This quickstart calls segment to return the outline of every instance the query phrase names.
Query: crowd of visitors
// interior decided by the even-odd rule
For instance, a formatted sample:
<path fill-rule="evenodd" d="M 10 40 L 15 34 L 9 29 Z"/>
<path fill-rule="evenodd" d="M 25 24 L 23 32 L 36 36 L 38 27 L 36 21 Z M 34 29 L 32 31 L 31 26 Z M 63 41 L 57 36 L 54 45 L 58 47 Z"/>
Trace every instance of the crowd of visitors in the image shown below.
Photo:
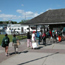
<path fill-rule="evenodd" d="M 33 31 L 32 34 L 29 32 L 27 33 L 27 47 L 33 48 L 32 49 L 36 47 L 33 47 L 33 45 L 37 46 L 36 43 L 38 43 L 39 46 L 41 41 L 42 41 L 42 45 L 45 45 L 46 46 L 47 45 L 46 40 L 48 37 L 49 41 L 51 41 L 51 38 L 53 42 L 56 42 L 58 41 L 61 42 L 62 38 L 61 38 L 62 36 L 65 38 L 65 28 L 61 31 L 61 30 L 53 30 L 52 31 L 49 29 L 49 30 L 43 32 L 43 31 L 41 32 L 41 31 L 38 31 L 36 32 L 36 31 Z M 5 55 L 8 56 L 8 46 L 9 46 L 9 42 L 11 41 L 9 39 L 7 34 L 5 34 L 5 37 L 3 38 L 3 40 L 2 40 L 2 47 L 4 47 L 5 48 Z M 15 53 L 18 53 L 18 45 L 20 45 L 20 43 L 18 42 L 19 40 L 17 39 L 15 34 L 13 35 L 13 38 L 12 38 L 12 45 L 14 46 L 14 51 L 15 51 Z M 19 44 L 16 43 L 19 43 Z M 50 42 L 51 43 L 51 42 Z M 36 48 L 37 48 L 37 47 Z"/>

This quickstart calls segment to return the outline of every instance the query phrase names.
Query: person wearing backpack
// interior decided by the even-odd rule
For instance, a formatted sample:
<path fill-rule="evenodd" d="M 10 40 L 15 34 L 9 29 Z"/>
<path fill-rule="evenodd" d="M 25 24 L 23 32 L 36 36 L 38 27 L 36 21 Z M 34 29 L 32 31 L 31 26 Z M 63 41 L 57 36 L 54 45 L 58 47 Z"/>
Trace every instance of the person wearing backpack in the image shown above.
<path fill-rule="evenodd" d="M 10 42 L 9 38 L 7 34 L 5 34 L 5 36 L 2 41 L 2 47 L 6 48 L 5 49 L 5 55 L 8 56 L 8 50 L 9 42 Z"/>
<path fill-rule="evenodd" d="M 38 43 L 40 46 L 41 37 L 41 33 L 37 31 L 36 36 L 38 39 Z"/>

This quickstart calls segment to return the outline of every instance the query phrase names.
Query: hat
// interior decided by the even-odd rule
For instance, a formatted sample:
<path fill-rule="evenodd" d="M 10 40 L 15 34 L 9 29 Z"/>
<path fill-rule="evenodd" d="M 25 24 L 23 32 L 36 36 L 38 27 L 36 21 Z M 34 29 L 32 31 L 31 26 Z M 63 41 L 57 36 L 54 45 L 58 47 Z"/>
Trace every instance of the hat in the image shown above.
<path fill-rule="evenodd" d="M 32 32 L 35 33 L 35 31 Z"/>

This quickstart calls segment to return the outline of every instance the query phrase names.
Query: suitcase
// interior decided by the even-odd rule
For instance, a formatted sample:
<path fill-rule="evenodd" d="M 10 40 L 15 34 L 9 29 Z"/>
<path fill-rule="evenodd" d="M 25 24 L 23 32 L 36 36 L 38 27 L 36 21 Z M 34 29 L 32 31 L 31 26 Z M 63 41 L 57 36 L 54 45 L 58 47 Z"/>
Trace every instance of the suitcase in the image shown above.
<path fill-rule="evenodd" d="M 61 36 L 58 36 L 58 40 L 60 43 L 61 39 Z"/>

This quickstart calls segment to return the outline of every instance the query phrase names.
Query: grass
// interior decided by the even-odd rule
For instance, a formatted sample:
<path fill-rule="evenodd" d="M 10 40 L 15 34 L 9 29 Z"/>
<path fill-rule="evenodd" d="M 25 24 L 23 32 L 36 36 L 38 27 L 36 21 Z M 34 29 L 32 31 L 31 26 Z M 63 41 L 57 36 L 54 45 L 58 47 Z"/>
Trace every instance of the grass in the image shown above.
<path fill-rule="evenodd" d="M 0 34 L 0 46 L 2 42 L 2 39 L 6 36 L 4 34 Z M 11 43 L 12 40 L 12 35 L 8 35 L 8 36 L 10 40 Z"/>
<path fill-rule="evenodd" d="M 18 40 L 19 39 L 20 40 L 25 39 L 28 37 L 26 36 L 16 36 Z"/>
<path fill-rule="evenodd" d="M 19 39 L 20 40 L 25 39 L 28 37 L 26 36 L 16 36 L 18 40 Z M 4 34 L 0 34 L 0 46 L 2 42 L 2 39 L 6 36 Z M 8 36 L 10 40 L 11 43 L 12 41 L 13 36 L 12 35 L 8 35 Z"/>

